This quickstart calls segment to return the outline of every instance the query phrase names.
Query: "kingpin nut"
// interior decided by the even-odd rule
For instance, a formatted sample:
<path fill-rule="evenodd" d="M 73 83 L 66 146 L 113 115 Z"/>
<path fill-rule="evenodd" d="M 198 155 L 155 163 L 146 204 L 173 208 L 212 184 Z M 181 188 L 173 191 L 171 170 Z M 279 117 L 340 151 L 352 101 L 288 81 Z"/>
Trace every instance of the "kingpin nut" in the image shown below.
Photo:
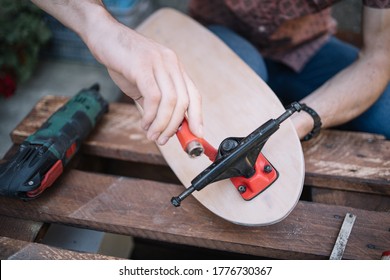
<path fill-rule="evenodd" d="M 202 145 L 197 141 L 191 141 L 187 146 L 186 151 L 188 155 L 192 158 L 194 158 L 202 155 L 204 151 L 204 149 Z"/>
<path fill-rule="evenodd" d="M 177 197 L 172 197 L 171 200 L 172 205 L 176 207 L 179 207 L 181 203 L 181 200 Z"/>

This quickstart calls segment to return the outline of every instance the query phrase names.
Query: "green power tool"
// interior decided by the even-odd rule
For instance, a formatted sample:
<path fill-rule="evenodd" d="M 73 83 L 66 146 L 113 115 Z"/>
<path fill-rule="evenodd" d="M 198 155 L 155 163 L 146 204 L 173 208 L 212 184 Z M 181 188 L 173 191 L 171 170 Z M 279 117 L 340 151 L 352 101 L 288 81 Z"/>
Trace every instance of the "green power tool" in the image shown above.
<path fill-rule="evenodd" d="M 20 145 L 19 149 L 11 159 L 0 165 L 0 195 L 4 196 L 15 197 L 25 200 L 33 199 L 41 195 L 44 190 L 51 186 L 62 173 L 64 168 L 79 149 L 83 141 L 89 134 L 101 118 L 108 110 L 108 102 L 99 94 L 99 85 L 97 83 L 88 89 L 83 89 L 73 97 L 50 117 L 35 133 L 31 135 Z"/>

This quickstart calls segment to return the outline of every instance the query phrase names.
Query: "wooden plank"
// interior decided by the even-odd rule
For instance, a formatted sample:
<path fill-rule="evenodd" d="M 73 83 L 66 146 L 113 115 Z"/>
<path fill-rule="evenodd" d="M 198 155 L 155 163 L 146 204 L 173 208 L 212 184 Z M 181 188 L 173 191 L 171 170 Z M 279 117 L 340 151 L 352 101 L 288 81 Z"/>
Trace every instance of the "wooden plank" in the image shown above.
<path fill-rule="evenodd" d="M 385 195 L 390 195 L 390 141 L 385 140 L 382 136 L 364 133 L 350 132 L 333 130 L 324 131 L 315 139 L 311 142 L 303 143 L 303 147 L 305 156 L 306 174 L 305 183 L 307 185 L 332 189 L 346 190 Z"/>
<path fill-rule="evenodd" d="M 363 209 L 373 211 L 390 212 L 390 196 L 381 195 L 365 193 L 358 192 L 354 192 L 338 190 L 322 188 L 311 188 L 311 198 L 313 202 L 324 203 L 329 204 L 340 205 Z"/>
<path fill-rule="evenodd" d="M 110 158 L 125 160 L 130 160 L 134 162 L 140 162 L 167 165 L 155 144 L 147 139 L 145 134 L 140 127 L 140 115 L 135 106 L 127 104 L 111 103 L 109 106 L 109 113 L 105 115 L 95 131 L 91 134 L 82 148 L 85 153 Z M 28 136 L 33 133 L 60 107 L 69 99 L 68 97 L 48 96 L 44 96 L 37 104 L 21 123 L 17 127 L 11 134 L 11 138 L 13 142 L 19 144 Z"/>
<path fill-rule="evenodd" d="M 40 241 L 43 237 L 48 229 L 49 225 L 40 222 L 25 220 L 17 218 L 0 215 L 0 236 L 12 238 L 25 241 L 31 242 L 36 241 Z M 14 145 L 5 153 L 4 159 L 0 159 L 0 164 L 4 162 L 11 157 L 13 153 L 17 151 L 16 145 Z"/>
<path fill-rule="evenodd" d="M 17 218 L 2 216 L 0 214 L 0 236 L 18 239 L 19 240 L 27 241 L 31 242 L 39 240 L 46 230 L 47 226 L 44 225 L 44 223 L 40 222 L 25 220 Z"/>
<path fill-rule="evenodd" d="M 381 136 L 371 134 L 330 130 L 323 130 L 319 137 L 303 144 L 306 171 L 305 184 L 323 188 L 348 190 L 383 195 L 390 195 L 390 143 Z M 112 103 L 110 107 L 110 112 L 104 117 L 102 122 L 96 130 L 83 145 L 83 152 L 88 154 L 122 160 L 155 164 L 160 165 L 167 165 L 155 144 L 147 140 L 139 125 L 139 114 L 136 108 L 130 104 Z M 46 96 L 36 105 L 30 113 L 17 127 L 11 134 L 11 138 L 15 143 L 19 143 L 43 124 L 43 123 L 53 112 L 67 101 L 67 97 Z"/>
<path fill-rule="evenodd" d="M 170 205 L 170 198 L 183 190 L 182 186 L 128 178 L 102 175 L 72 170 L 64 176 L 40 198 L 26 203 L 18 200 L 0 197 L 0 214 L 29 219 L 42 222 L 67 224 L 80 227 L 175 243 L 280 259 L 328 259 L 345 215 L 349 212 L 355 214 L 357 218 L 344 255 L 344 259 L 380 259 L 382 252 L 390 248 L 390 213 L 368 211 L 344 207 L 305 202 L 301 201 L 289 216 L 280 223 L 263 227 L 244 227 L 227 222 L 212 214 L 197 202 L 193 197 L 189 197 L 179 209 Z"/>
<path fill-rule="evenodd" d="M 77 252 L 53 247 L 42 244 L 28 242 L 9 238 L 5 237 L 0 237 L 0 259 L 5 260 L 5 259 L 12 260 L 107 260 L 111 259 L 113 260 L 117 258 L 91 253 Z"/>

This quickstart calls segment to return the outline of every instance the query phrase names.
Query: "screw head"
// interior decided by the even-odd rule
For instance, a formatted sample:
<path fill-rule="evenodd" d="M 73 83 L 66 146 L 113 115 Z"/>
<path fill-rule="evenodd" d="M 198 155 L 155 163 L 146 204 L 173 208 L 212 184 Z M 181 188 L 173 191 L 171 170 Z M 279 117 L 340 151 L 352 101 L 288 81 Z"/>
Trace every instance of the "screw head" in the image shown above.
<path fill-rule="evenodd" d="M 238 188 L 238 190 L 240 193 L 244 193 L 246 191 L 246 187 L 242 185 L 241 184 Z"/>
<path fill-rule="evenodd" d="M 264 171 L 265 173 L 269 173 L 273 170 L 272 167 L 273 166 L 267 165 L 264 166 Z"/>

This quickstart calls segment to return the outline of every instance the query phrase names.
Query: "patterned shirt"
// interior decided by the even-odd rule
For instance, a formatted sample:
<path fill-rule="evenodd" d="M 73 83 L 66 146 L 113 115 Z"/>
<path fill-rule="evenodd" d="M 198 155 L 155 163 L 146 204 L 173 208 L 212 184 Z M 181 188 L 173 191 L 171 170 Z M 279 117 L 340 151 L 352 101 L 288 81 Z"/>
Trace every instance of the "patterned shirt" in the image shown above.
<path fill-rule="evenodd" d="M 331 13 L 330 6 L 341 0 L 338 0 L 227 0 L 191 0 L 189 6 L 189 11 L 190 15 L 200 22 L 206 25 L 213 24 L 219 24 L 227 26 L 252 42 L 265 57 L 284 63 L 296 71 L 301 70 L 306 63 L 336 30 L 336 21 L 332 18 Z M 363 0 L 363 5 L 375 8 L 390 8 L 390 0 Z"/>

